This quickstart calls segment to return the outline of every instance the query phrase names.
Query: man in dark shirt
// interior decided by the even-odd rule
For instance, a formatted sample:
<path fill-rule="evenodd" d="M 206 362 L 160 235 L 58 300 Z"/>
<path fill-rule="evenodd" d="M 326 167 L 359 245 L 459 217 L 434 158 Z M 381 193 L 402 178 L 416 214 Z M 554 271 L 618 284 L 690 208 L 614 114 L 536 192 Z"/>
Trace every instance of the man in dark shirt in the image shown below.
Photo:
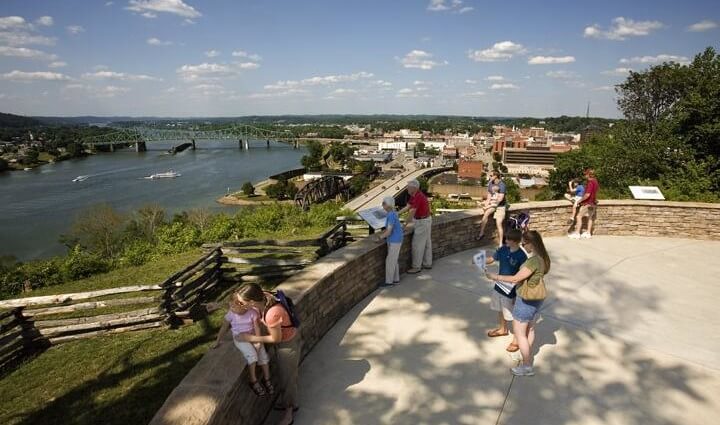
<path fill-rule="evenodd" d="M 413 225 L 412 251 L 412 266 L 407 272 L 412 274 L 419 273 L 422 267 L 428 269 L 432 268 L 432 249 L 431 234 L 432 222 L 430 206 L 427 198 L 419 189 L 419 182 L 415 179 L 408 181 L 407 188 L 410 198 L 406 207 L 401 210 L 400 213 L 409 210 L 406 226 Z"/>

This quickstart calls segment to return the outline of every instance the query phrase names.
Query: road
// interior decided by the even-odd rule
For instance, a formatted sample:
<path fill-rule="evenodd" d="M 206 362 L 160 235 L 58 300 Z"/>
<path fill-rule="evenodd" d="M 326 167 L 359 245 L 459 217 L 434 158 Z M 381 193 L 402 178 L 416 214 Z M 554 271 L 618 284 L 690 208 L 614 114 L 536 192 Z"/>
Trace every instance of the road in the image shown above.
<path fill-rule="evenodd" d="M 447 167 L 430 167 L 409 171 L 405 171 L 384 182 L 380 185 L 349 201 L 345 207 L 354 211 L 358 211 L 364 209 L 375 206 L 380 206 L 384 197 L 389 196 L 396 196 L 404 189 L 409 181 L 424 175 L 438 170 L 451 169 Z"/>

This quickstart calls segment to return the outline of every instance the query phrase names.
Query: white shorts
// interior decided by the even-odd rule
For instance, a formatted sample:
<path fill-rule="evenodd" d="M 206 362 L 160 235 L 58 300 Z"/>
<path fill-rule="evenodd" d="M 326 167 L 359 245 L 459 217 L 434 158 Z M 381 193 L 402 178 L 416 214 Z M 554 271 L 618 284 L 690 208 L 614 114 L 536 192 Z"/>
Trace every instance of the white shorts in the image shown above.
<path fill-rule="evenodd" d="M 514 298 L 509 298 L 504 296 L 500 294 L 493 288 L 491 288 L 491 301 L 490 306 L 493 311 L 502 312 L 503 316 L 506 321 L 512 321 L 513 317 L 512 313 L 514 306 Z"/>
<path fill-rule="evenodd" d="M 246 360 L 248 364 L 258 363 L 260 365 L 264 365 L 269 363 L 269 358 L 265 349 L 264 345 L 260 345 L 260 349 L 256 350 L 255 346 L 251 343 L 242 341 L 242 342 L 234 340 L 233 341 L 235 345 L 242 353 Z"/>

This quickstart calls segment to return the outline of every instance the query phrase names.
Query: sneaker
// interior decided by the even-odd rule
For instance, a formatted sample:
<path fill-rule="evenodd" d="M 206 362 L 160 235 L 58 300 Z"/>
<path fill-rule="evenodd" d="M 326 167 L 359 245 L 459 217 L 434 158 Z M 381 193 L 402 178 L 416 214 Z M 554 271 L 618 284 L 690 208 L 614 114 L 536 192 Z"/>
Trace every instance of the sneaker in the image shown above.
<path fill-rule="evenodd" d="M 383 282 L 379 284 L 378 285 L 379 288 L 384 288 L 396 286 L 395 285 L 394 283 L 387 283 Z"/>
<path fill-rule="evenodd" d="M 532 376 L 535 374 L 532 366 L 522 365 L 519 366 L 511 368 L 511 371 L 513 375 L 518 376 Z"/>
<path fill-rule="evenodd" d="M 588 232 L 584 232 L 580 237 L 584 239 L 591 239 L 592 237 L 592 235 Z"/>
<path fill-rule="evenodd" d="M 573 239 L 580 239 L 580 234 L 576 232 L 574 232 L 569 234 L 568 233 L 568 238 Z"/>
<path fill-rule="evenodd" d="M 412 274 L 416 274 L 421 272 L 421 269 L 419 268 L 411 268 L 407 270 L 407 273 Z"/>

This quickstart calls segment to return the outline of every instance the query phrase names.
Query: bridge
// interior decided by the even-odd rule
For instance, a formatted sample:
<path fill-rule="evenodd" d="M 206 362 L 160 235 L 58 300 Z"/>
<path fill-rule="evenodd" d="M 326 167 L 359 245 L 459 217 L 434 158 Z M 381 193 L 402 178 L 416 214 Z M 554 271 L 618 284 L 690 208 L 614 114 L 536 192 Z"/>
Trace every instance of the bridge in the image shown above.
<path fill-rule="evenodd" d="M 368 208 L 381 205 L 383 198 L 389 196 L 396 197 L 406 190 L 407 183 L 411 180 L 422 176 L 438 174 L 453 169 L 450 167 L 432 167 L 430 168 L 423 168 L 410 171 L 405 171 L 387 180 L 380 185 L 369 190 L 346 203 L 345 208 L 349 209 L 356 212 Z"/>
<path fill-rule="evenodd" d="M 136 152 L 142 152 L 147 150 L 147 143 L 167 141 L 186 141 L 192 144 L 192 149 L 196 149 L 196 141 L 205 140 L 218 140 L 237 141 L 239 148 L 249 150 L 249 140 L 265 140 L 268 148 L 271 141 L 282 142 L 292 144 L 294 148 L 298 148 L 299 140 L 290 131 L 277 131 L 246 125 L 234 125 L 218 129 L 208 130 L 174 129 L 161 129 L 150 127 L 113 127 L 115 131 L 99 135 L 89 136 L 78 141 L 85 146 L 94 147 L 100 145 L 110 146 L 110 151 L 114 150 L 115 145 L 134 144 Z"/>

